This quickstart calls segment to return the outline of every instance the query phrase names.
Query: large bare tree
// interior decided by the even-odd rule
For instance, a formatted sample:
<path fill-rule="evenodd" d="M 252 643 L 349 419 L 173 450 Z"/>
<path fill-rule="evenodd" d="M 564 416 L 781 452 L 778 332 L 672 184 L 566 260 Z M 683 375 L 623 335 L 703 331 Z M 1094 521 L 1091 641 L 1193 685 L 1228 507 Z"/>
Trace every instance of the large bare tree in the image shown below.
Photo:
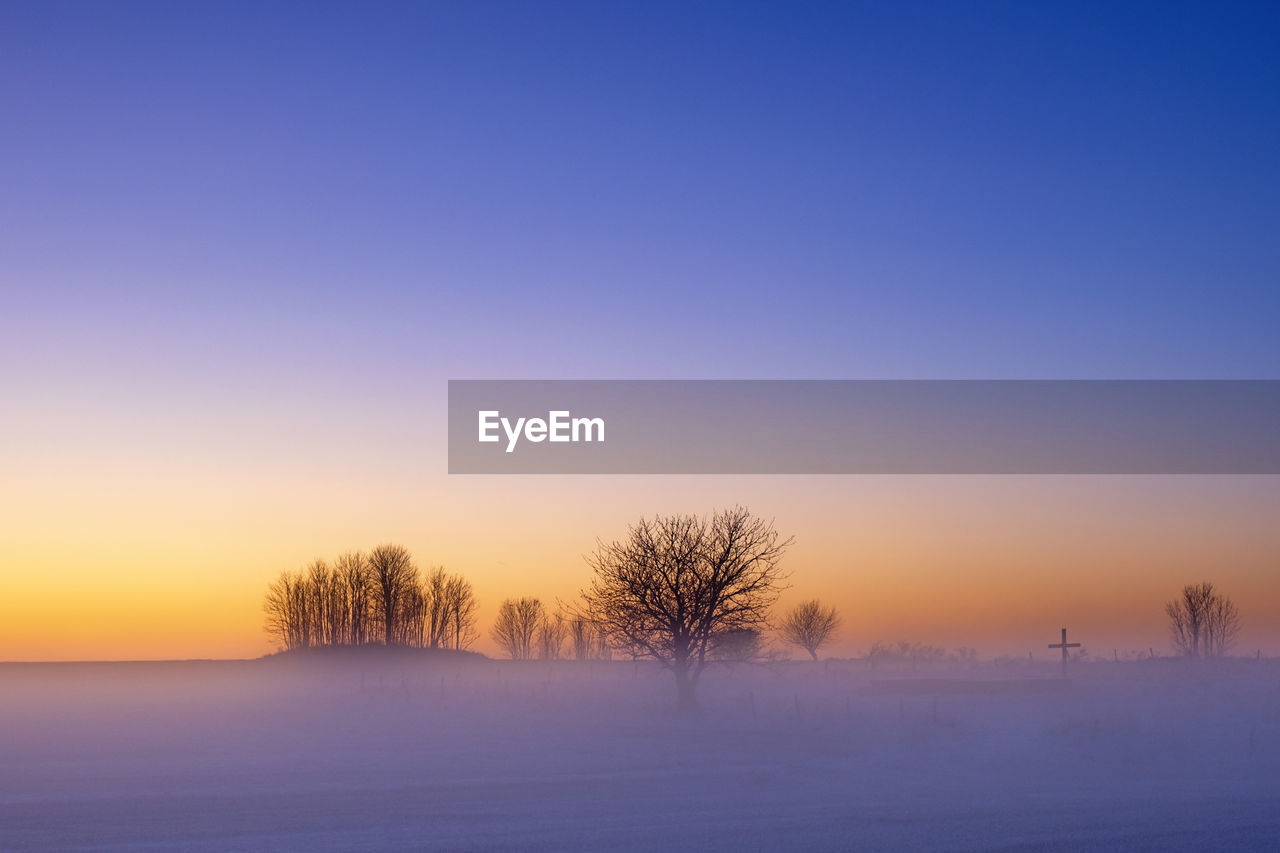
<path fill-rule="evenodd" d="M 1240 617 L 1236 605 L 1209 582 L 1186 585 L 1178 597 L 1166 604 L 1165 611 L 1170 620 L 1171 637 L 1176 651 L 1185 657 L 1220 657 L 1225 655 L 1235 643 L 1240 629 Z"/>
<path fill-rule="evenodd" d="M 782 578 L 779 562 L 792 540 L 781 538 L 771 522 L 753 516 L 740 507 L 703 517 L 692 515 L 659 516 L 637 522 L 620 541 L 599 544 L 588 560 L 594 572 L 590 586 L 582 592 L 583 606 L 605 633 L 610 644 L 638 656 L 658 660 L 674 674 L 678 707 L 687 710 L 696 708 L 696 685 L 715 647 L 716 639 L 727 632 L 766 628 L 768 610 L 776 600 Z"/>
<path fill-rule="evenodd" d="M 813 599 L 799 604 L 786 613 L 779 626 L 779 632 L 784 641 L 805 649 L 814 661 L 818 661 L 818 649 L 833 636 L 840 623 L 839 615 L 833 606 L 823 606 L 820 601 Z"/>
<path fill-rule="evenodd" d="M 531 659 L 534 655 L 536 634 L 543 617 L 543 607 L 539 599 L 530 597 L 504 600 L 500 606 L 491 634 L 495 642 L 514 660 Z"/>

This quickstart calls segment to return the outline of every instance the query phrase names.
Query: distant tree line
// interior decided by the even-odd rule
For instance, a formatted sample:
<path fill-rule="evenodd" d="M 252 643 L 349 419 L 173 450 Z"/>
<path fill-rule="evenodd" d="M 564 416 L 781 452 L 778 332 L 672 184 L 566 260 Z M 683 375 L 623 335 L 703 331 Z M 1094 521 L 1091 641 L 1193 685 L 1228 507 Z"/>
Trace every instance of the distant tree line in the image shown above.
<path fill-rule="evenodd" d="M 264 607 L 267 631 L 287 650 L 332 646 L 378 644 L 428 648 L 467 649 L 478 636 L 476 625 L 477 602 L 471 585 L 465 578 L 437 566 L 421 572 L 405 547 L 386 543 L 366 552 L 346 552 L 330 563 L 318 558 L 303 570 L 282 572 L 269 586 Z"/>
<path fill-rule="evenodd" d="M 551 660 L 570 658 L 580 660 L 611 659 L 612 652 L 605 633 L 596 621 L 583 615 L 548 610 L 537 597 L 505 599 L 500 606 L 491 633 L 491 638 L 513 660 L 536 659 Z"/>
<path fill-rule="evenodd" d="M 512 660 L 610 659 L 616 650 L 636 658 L 651 658 L 673 673 L 678 707 L 696 708 L 696 686 L 706 666 L 714 662 L 754 661 L 764 657 L 764 631 L 773 627 L 783 641 L 804 650 L 814 662 L 842 625 L 838 611 L 816 599 L 800 602 L 773 623 L 769 616 L 782 588 L 781 560 L 792 540 L 777 533 L 772 523 L 738 507 L 704 516 L 678 515 L 639 519 L 615 542 L 600 542 L 587 559 L 593 575 L 575 603 L 548 608 L 536 597 L 508 598 L 501 603 L 490 631 L 491 640 Z M 268 630 L 286 650 L 372 644 L 429 648 L 466 649 L 478 638 L 475 595 L 469 581 L 438 566 L 421 572 L 405 547 L 387 543 L 365 552 L 346 552 L 330 562 L 318 559 L 302 570 L 283 572 L 269 587 L 265 605 Z M 1175 649 L 1187 657 L 1223 657 L 1235 643 L 1242 623 L 1236 605 L 1209 583 L 1188 585 L 1166 608 Z M 975 662 L 977 653 L 967 648 L 950 652 L 934 645 L 875 643 L 865 657 L 870 663 Z"/>
<path fill-rule="evenodd" d="M 554 611 L 544 606 L 537 597 L 507 598 L 500 606 L 490 634 L 493 641 L 512 660 L 553 660 L 564 659 L 587 660 L 608 660 L 614 657 L 606 626 L 600 618 L 571 609 L 561 608 Z M 759 629 L 753 627 L 718 630 L 708 645 L 707 659 L 722 662 L 749 662 L 764 657 L 764 635 Z"/>
<path fill-rule="evenodd" d="M 951 650 L 935 645 L 919 642 L 900 641 L 893 643 L 874 641 L 863 658 L 874 667 L 883 664 L 898 664 L 909 663 L 913 665 L 924 664 L 954 663 L 971 664 L 977 661 L 977 650 L 967 647 L 961 647 Z"/>

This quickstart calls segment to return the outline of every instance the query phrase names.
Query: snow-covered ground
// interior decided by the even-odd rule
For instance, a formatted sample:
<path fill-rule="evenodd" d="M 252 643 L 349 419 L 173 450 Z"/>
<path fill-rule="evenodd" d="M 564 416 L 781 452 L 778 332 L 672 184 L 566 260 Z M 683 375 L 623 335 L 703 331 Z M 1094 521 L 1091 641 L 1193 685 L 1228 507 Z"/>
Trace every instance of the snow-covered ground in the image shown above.
<path fill-rule="evenodd" d="M 1000 684 L 964 685 L 946 679 L 1006 680 L 1052 674 L 1014 666 L 869 672 L 861 663 L 741 665 L 708 673 L 702 687 L 703 713 L 693 719 L 675 714 L 669 675 L 627 662 L 512 662 L 365 656 L 323 659 L 141 664 L 0 665 L 0 847 L 7 849 L 304 850 L 522 849 L 733 850 L 973 849 L 1280 850 L 1280 661 L 1232 661 L 1223 666 L 1189 666 L 1165 660 L 1077 665 L 1069 689 L 998 689 Z M 934 682 L 872 685 L 898 677 Z"/>

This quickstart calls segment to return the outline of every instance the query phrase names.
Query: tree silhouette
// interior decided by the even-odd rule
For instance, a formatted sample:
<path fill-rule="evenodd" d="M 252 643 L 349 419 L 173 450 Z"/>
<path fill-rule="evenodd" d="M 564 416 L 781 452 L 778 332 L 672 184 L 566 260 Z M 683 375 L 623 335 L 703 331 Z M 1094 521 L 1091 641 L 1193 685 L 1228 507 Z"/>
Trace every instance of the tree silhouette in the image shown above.
<path fill-rule="evenodd" d="M 309 622 L 312 627 L 314 645 L 331 645 L 339 642 L 343 612 L 345 607 L 341 590 L 336 584 L 334 575 L 328 564 L 322 559 L 317 559 L 308 566 L 305 575 L 304 587 L 306 594 Z"/>
<path fill-rule="evenodd" d="M 568 633 L 572 648 L 574 658 L 578 660 L 609 659 L 611 655 L 606 635 L 599 628 L 595 620 L 580 614 L 571 613 L 567 619 Z"/>
<path fill-rule="evenodd" d="M 1185 586 L 1178 597 L 1166 604 L 1165 611 L 1170 620 L 1171 637 L 1175 649 L 1180 655 L 1193 658 L 1223 657 L 1234 644 L 1240 629 L 1240 618 L 1236 605 L 1222 594 L 1209 581 Z"/>
<path fill-rule="evenodd" d="M 568 630 L 563 614 L 544 612 L 538 624 L 536 632 L 536 643 L 538 657 L 545 660 L 558 660 L 561 656 L 561 652 Z"/>
<path fill-rule="evenodd" d="M 318 558 L 300 572 L 283 571 L 269 586 L 264 605 L 267 631 L 287 650 L 326 646 L 361 645 L 372 642 L 419 647 L 465 649 L 477 639 L 476 620 L 477 604 L 471 584 L 462 577 L 435 566 L 422 579 L 407 550 L 398 545 L 383 545 L 366 555 L 358 551 L 342 553 L 332 564 Z"/>
<path fill-rule="evenodd" d="M 475 597 L 470 583 L 460 575 L 449 573 L 442 567 L 437 566 L 428 571 L 422 582 L 422 625 L 423 645 L 430 648 L 465 648 L 473 642 L 477 635 L 475 628 Z"/>
<path fill-rule="evenodd" d="M 689 515 L 661 516 L 636 522 L 621 541 L 600 544 L 588 560 L 593 570 L 591 585 L 582 592 L 583 609 L 595 618 L 611 644 L 637 656 L 657 659 L 675 675 L 678 707 L 688 710 L 696 707 L 696 685 L 708 661 L 716 637 L 730 631 L 766 628 L 768 608 L 776 601 L 781 576 L 779 562 L 791 539 L 782 540 L 771 523 L 757 518 L 741 507 L 704 517 Z"/>
<path fill-rule="evenodd" d="M 346 603 L 347 617 L 343 640 L 343 644 L 362 645 L 369 642 L 372 604 L 372 572 L 364 555 L 360 551 L 342 553 L 336 560 L 334 571 L 343 589 Z"/>
<path fill-rule="evenodd" d="M 373 548 L 368 555 L 368 563 L 372 574 L 375 608 L 380 621 L 385 645 L 389 646 L 406 640 L 402 626 L 401 617 L 411 617 L 416 609 L 412 596 L 417 587 L 417 570 L 407 549 L 400 545 L 384 544 Z"/>
<path fill-rule="evenodd" d="M 450 574 L 438 569 L 438 574 L 443 575 L 443 581 L 436 592 L 441 621 L 439 640 L 433 647 L 451 648 L 459 650 L 468 648 L 478 637 L 476 622 L 477 601 L 471 584 L 459 574 Z"/>
<path fill-rule="evenodd" d="M 307 648 L 311 645 L 310 626 L 306 605 L 306 598 L 303 579 L 299 573 L 286 571 L 281 573 L 269 586 L 264 605 L 267 631 L 287 650 Z"/>
<path fill-rule="evenodd" d="M 818 660 L 818 649 L 833 636 L 840 623 L 840 619 L 834 607 L 825 607 L 815 599 L 803 602 L 792 609 L 785 615 L 779 626 L 780 635 L 787 642 L 798 646 L 806 650 L 814 661 Z"/>
<path fill-rule="evenodd" d="M 518 599 L 506 599 L 501 604 L 491 632 L 492 639 L 514 660 L 524 660 L 533 657 L 535 646 L 535 636 L 543 616 L 543 606 L 537 598 L 525 597 Z"/>

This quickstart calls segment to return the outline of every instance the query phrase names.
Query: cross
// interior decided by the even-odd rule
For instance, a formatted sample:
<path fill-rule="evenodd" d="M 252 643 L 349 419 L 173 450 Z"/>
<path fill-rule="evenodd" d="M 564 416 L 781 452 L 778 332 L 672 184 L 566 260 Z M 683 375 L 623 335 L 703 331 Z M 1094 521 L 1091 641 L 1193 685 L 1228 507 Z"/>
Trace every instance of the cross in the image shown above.
<path fill-rule="evenodd" d="M 1049 644 L 1047 648 L 1052 649 L 1058 648 L 1062 650 L 1062 676 L 1065 681 L 1067 677 L 1068 649 L 1081 647 L 1081 643 L 1067 643 L 1067 630 L 1065 627 L 1061 629 L 1061 642 L 1057 644 Z"/>

